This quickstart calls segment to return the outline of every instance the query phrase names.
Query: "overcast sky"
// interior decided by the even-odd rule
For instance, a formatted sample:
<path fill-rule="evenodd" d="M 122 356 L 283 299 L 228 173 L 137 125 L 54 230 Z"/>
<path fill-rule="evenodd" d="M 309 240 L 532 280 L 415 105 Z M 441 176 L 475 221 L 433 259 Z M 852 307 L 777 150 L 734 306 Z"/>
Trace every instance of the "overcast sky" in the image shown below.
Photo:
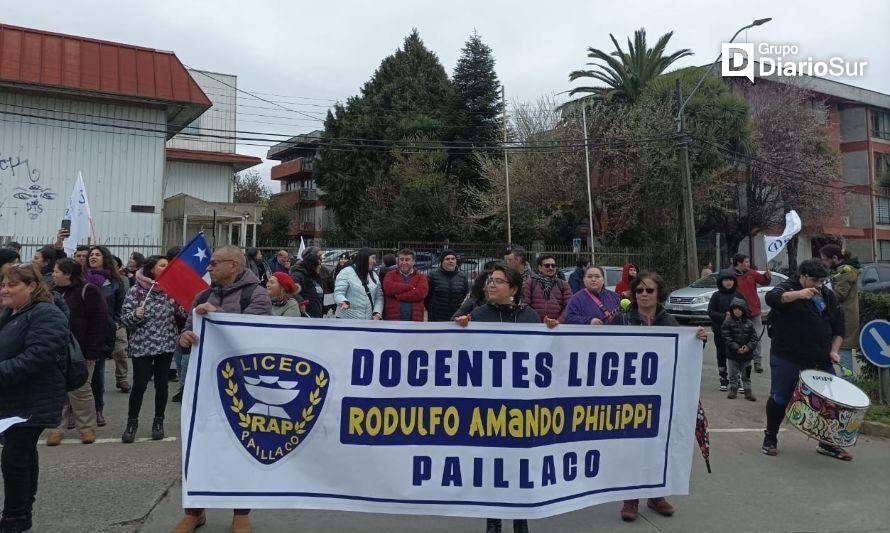
<path fill-rule="evenodd" d="M 640 26 L 647 29 L 650 47 L 663 32 L 675 31 L 667 51 L 688 48 L 696 55 L 678 62 L 678 66 L 710 64 L 720 52 L 720 43 L 756 18 L 773 17 L 772 22 L 739 35 L 737 42 L 795 43 L 804 57 L 827 58 L 838 55 L 850 60 L 868 60 L 865 77 L 839 80 L 886 94 L 890 93 L 890 63 L 887 27 L 890 22 L 890 4 L 887 0 L 783 2 L 772 0 L 728 0 L 603 2 L 577 1 L 520 2 L 467 0 L 435 1 L 341 1 L 305 2 L 260 0 L 170 1 L 42 1 L 0 0 L 3 23 L 173 51 L 189 67 L 237 75 L 239 89 L 257 93 L 297 113 L 239 95 L 238 129 L 294 135 L 321 128 L 321 123 L 298 112 L 323 117 L 328 105 L 356 94 L 384 57 L 395 51 L 412 28 L 417 28 L 427 47 L 436 53 L 450 75 L 463 45 L 474 29 L 493 50 L 498 74 L 511 102 L 528 102 L 570 89 L 567 73 L 585 66 L 587 46 L 611 50 L 610 32 L 623 44 Z M 266 147 L 241 145 L 238 152 L 265 157 Z M 271 163 L 266 162 L 260 170 L 266 177 Z"/>

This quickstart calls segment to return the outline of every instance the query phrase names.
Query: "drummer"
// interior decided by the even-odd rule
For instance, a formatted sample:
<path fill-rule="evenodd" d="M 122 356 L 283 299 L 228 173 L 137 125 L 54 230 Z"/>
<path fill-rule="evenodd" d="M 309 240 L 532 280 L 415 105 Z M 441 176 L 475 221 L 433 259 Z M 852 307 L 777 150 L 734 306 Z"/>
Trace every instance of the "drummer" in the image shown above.
<path fill-rule="evenodd" d="M 771 371 L 771 392 L 766 405 L 767 427 L 762 446 L 763 453 L 772 456 L 777 455 L 777 434 L 788 404 L 799 378 L 800 370 L 815 369 L 835 374 L 833 364 L 839 363 L 839 351 L 844 335 L 844 316 L 835 294 L 823 285 L 829 275 L 827 267 L 818 259 L 810 259 L 800 263 L 797 278 L 792 277 L 773 288 L 764 298 L 770 307 L 769 326 L 771 341 L 770 361 Z M 817 452 L 845 461 L 851 461 L 853 456 L 841 448 L 820 443 Z"/>

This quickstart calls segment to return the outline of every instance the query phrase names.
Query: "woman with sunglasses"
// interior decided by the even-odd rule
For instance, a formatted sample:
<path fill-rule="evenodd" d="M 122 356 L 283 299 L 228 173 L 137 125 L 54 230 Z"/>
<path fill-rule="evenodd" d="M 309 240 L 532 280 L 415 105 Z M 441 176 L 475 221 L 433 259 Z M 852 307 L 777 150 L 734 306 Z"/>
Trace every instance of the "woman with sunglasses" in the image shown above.
<path fill-rule="evenodd" d="M 650 326 L 661 326 L 678 327 L 679 324 L 674 317 L 667 313 L 662 304 L 667 299 L 668 293 L 666 286 L 661 276 L 653 272 L 640 272 L 630 283 L 629 289 L 631 304 L 624 310 L 613 315 L 609 323 L 615 325 Z M 647 499 L 647 506 L 654 511 L 663 516 L 671 516 L 675 513 L 673 507 L 663 496 Z M 624 500 L 621 512 L 621 519 L 628 522 L 636 520 L 639 512 L 639 499 Z M 697 338 L 704 341 L 708 338 L 704 328 L 698 327 Z"/>
<path fill-rule="evenodd" d="M 587 325 L 600 325 L 610 322 L 611 318 L 620 309 L 620 298 L 618 294 L 605 288 L 605 272 L 600 266 L 591 265 L 585 268 L 583 279 L 584 288 L 573 295 L 567 307 L 563 323 Z"/>
<path fill-rule="evenodd" d="M 454 320 L 457 324 L 465 327 L 472 321 L 478 322 L 523 323 L 542 323 L 536 311 L 520 302 L 520 293 L 523 283 L 522 275 L 516 270 L 502 264 L 496 264 L 489 274 L 485 283 L 487 302 L 471 311 L 468 315 L 458 316 Z M 502 523 L 501 519 L 488 518 L 486 528 L 486 533 L 500 533 L 502 529 Z M 514 519 L 513 524 L 513 533 L 525 533 L 529 532 L 527 520 L 523 519 Z M 548 327 L 555 327 L 558 323 L 555 319 L 545 318 Z"/>
<path fill-rule="evenodd" d="M 53 297 L 40 272 L 32 264 L 20 265 L 7 264 L 0 271 L 0 301 L 5 308 L 0 314 L 0 419 L 17 416 L 27 420 L 7 429 L 4 433 L 5 440 L 0 459 L 4 488 L 4 503 L 0 525 L 1 531 L 30 531 L 32 527 L 32 508 L 37 494 L 38 464 L 37 441 L 44 428 L 58 427 L 66 394 L 65 380 L 58 362 L 59 356 L 66 348 L 69 338 L 67 317 L 53 302 Z"/>

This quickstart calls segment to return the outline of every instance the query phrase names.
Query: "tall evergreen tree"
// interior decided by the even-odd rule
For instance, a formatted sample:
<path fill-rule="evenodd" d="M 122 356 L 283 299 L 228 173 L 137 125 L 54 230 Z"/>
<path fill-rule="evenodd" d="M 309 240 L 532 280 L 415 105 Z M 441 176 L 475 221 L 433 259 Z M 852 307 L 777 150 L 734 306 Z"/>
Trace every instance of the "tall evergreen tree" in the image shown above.
<path fill-rule="evenodd" d="M 490 47 L 483 43 L 479 35 L 474 31 L 464 46 L 453 73 L 453 84 L 455 91 L 462 101 L 466 115 L 460 134 L 461 140 L 483 145 L 495 142 L 501 138 L 503 108 L 501 98 L 501 86 L 495 71 L 495 61 Z"/>
<path fill-rule="evenodd" d="M 409 139 L 423 138 L 446 142 L 454 140 L 461 110 L 460 102 L 438 57 L 426 48 L 416 29 L 404 39 L 403 47 L 384 59 L 370 80 L 365 83 L 359 95 L 349 98 L 345 105 L 336 105 L 327 118 L 322 138 L 317 176 L 319 187 L 325 191 L 324 204 L 334 211 L 341 229 L 347 236 L 360 237 L 374 207 L 368 192 L 373 186 L 389 176 L 393 162 L 393 150 L 404 145 Z M 442 147 L 429 142 L 420 148 L 438 149 Z"/>

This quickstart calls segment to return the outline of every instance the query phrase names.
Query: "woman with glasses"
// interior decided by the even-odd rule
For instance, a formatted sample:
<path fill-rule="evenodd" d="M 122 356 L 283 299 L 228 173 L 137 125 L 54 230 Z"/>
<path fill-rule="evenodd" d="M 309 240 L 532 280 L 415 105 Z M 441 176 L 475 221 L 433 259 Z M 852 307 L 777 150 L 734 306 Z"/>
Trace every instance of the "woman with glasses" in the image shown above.
<path fill-rule="evenodd" d="M 161 440 L 165 436 L 163 424 L 168 395 L 168 378 L 174 350 L 179 336 L 177 321 L 186 319 L 186 313 L 155 281 L 169 263 L 164 256 L 155 255 L 148 258 L 141 269 L 135 272 L 136 283 L 129 291 L 123 306 L 121 319 L 129 334 L 129 355 L 132 359 L 134 377 L 132 391 L 129 399 L 127 424 L 122 437 L 122 443 L 132 443 L 135 439 L 142 402 L 149 380 L 153 379 L 155 392 L 154 403 L 154 416 L 151 431 L 152 440 Z"/>
<path fill-rule="evenodd" d="M 343 269 L 335 280 L 334 299 L 338 307 L 336 314 L 337 318 L 367 320 L 381 320 L 384 302 L 380 281 L 374 271 L 376 263 L 376 254 L 371 248 L 362 248 L 358 252 L 352 265 Z"/>
<path fill-rule="evenodd" d="M 600 325 L 609 323 L 612 317 L 620 308 L 620 298 L 618 294 L 605 288 L 605 272 L 600 266 L 590 265 L 585 270 L 583 280 L 584 288 L 573 295 L 567 307 L 563 323 L 588 325 Z"/>
<path fill-rule="evenodd" d="M 44 428 L 58 427 L 66 394 L 65 380 L 58 362 L 60 354 L 65 350 L 69 339 L 67 317 L 53 302 L 53 298 L 39 271 L 32 265 L 6 265 L 0 270 L 0 301 L 5 309 L 0 314 L 0 418 L 19 417 L 27 420 L 11 426 L 3 433 L 4 441 L 0 462 L 4 486 L 4 501 L 0 531 L 30 531 L 32 527 L 32 508 L 37 494 L 38 462 L 37 441 Z"/>
<path fill-rule="evenodd" d="M 679 324 L 674 317 L 667 313 L 662 304 L 667 299 L 668 293 L 666 286 L 661 276 L 653 272 L 640 272 L 630 283 L 629 289 L 631 304 L 628 308 L 620 312 L 614 314 L 608 324 L 621 325 L 644 326 L 661 326 L 678 327 Z M 647 499 L 647 506 L 654 511 L 663 516 L 671 516 L 675 513 L 673 506 L 663 497 L 656 497 Z M 629 522 L 637 519 L 639 511 L 639 499 L 624 500 L 621 512 L 621 519 Z M 697 339 L 704 341 L 708 338 L 703 327 L 697 327 Z"/>
<path fill-rule="evenodd" d="M 537 313 L 529 307 L 521 303 L 519 295 L 523 282 L 521 274 L 516 270 L 502 264 L 496 264 L 485 281 L 486 303 L 476 308 L 467 315 L 459 316 L 454 319 L 457 324 L 465 327 L 471 322 L 529 323 L 534 324 L 542 322 Z M 502 529 L 502 520 L 489 518 L 487 522 L 486 533 L 500 533 Z M 513 533 L 528 533 L 527 519 L 514 519 L 513 524 Z M 554 319 L 545 319 L 548 327 L 555 327 L 558 322 Z"/>

